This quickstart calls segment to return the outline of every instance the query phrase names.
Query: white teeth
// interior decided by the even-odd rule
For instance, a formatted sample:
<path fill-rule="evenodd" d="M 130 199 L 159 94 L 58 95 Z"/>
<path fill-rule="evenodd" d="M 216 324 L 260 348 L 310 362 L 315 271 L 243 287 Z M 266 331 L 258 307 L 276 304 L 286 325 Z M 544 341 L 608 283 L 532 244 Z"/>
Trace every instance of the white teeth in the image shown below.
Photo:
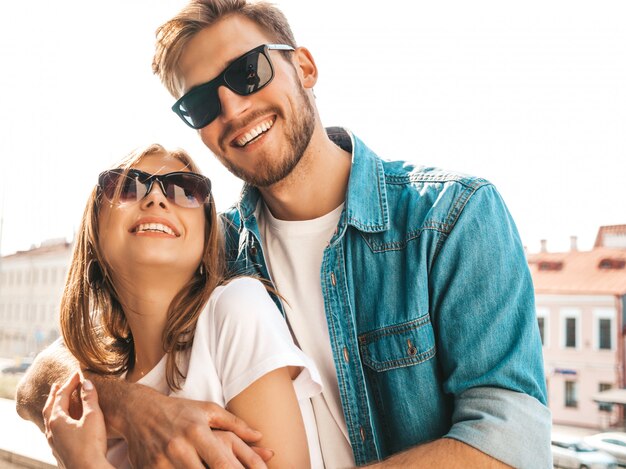
<path fill-rule="evenodd" d="M 165 225 L 158 223 L 145 223 L 137 226 L 135 232 L 142 232 L 149 231 L 162 232 L 170 235 L 175 236 L 174 231 L 169 227 Z"/>
<path fill-rule="evenodd" d="M 236 144 L 241 147 L 245 146 L 245 145 L 258 136 L 262 133 L 270 129 L 273 125 L 274 121 L 272 119 L 267 121 L 263 122 L 248 132 L 242 137 L 236 141 Z"/>

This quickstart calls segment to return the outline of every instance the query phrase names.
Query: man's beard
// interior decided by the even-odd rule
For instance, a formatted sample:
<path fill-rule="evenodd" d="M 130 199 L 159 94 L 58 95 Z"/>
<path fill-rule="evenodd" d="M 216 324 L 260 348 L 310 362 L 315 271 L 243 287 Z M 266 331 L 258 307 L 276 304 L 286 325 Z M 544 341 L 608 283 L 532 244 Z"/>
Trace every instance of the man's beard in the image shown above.
<path fill-rule="evenodd" d="M 252 172 L 246 170 L 239 166 L 233 161 L 218 155 L 218 158 L 230 172 L 248 184 L 257 187 L 268 187 L 282 180 L 292 172 L 303 156 L 311 140 L 315 125 L 315 115 L 313 106 L 303 88 L 300 84 L 299 89 L 299 102 L 301 111 L 293 116 L 292 125 L 286 128 L 287 149 L 285 149 L 285 155 L 274 155 L 260 162 Z M 284 118 L 280 109 L 269 109 L 271 111 Z"/>

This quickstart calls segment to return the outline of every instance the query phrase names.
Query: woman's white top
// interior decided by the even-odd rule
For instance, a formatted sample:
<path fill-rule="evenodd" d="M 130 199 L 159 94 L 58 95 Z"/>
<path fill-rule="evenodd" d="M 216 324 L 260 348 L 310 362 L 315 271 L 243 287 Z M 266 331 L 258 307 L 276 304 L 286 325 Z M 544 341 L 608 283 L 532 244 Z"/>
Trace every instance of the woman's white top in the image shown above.
<path fill-rule="evenodd" d="M 148 386 L 166 395 L 196 400 L 213 402 L 225 407 L 227 403 L 258 379 L 273 370 L 287 366 L 302 367 L 302 371 L 293 382 L 302 413 L 308 440 L 312 468 L 323 467 L 315 419 L 309 398 L 321 393 L 321 380 L 315 365 L 294 343 L 286 323 L 261 282 L 251 278 L 239 278 L 215 289 L 198 319 L 193 344 L 189 351 L 181 355 L 180 367 L 187 375 L 180 391 L 171 392 L 166 383 L 166 356 L 148 373 L 138 383 Z M 112 465 L 119 468 L 130 468 L 125 440 L 109 440 L 107 458 Z"/>

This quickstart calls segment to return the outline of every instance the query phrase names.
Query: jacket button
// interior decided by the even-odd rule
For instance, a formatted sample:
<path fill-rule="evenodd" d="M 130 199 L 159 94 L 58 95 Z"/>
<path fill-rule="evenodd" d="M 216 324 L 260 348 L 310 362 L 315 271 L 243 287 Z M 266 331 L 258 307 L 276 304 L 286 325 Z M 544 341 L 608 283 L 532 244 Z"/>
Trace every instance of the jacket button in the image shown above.
<path fill-rule="evenodd" d="M 347 347 L 344 347 L 343 349 L 343 353 L 344 359 L 346 362 L 347 364 L 349 361 L 349 355 Z"/>
<path fill-rule="evenodd" d="M 257 248 L 254 244 L 250 249 L 250 253 L 252 256 L 256 256 L 257 254 Z"/>
<path fill-rule="evenodd" d="M 331 279 L 331 282 L 333 286 L 336 286 L 336 280 L 335 276 L 333 272 L 332 271 L 330 275 Z"/>
<path fill-rule="evenodd" d="M 410 339 L 407 339 L 407 345 L 408 347 L 407 352 L 409 356 L 415 356 L 417 353 L 417 348 L 412 344 Z"/>
<path fill-rule="evenodd" d="M 360 428 L 360 434 L 362 441 L 364 441 L 366 440 L 366 436 L 364 427 L 362 425 Z"/>

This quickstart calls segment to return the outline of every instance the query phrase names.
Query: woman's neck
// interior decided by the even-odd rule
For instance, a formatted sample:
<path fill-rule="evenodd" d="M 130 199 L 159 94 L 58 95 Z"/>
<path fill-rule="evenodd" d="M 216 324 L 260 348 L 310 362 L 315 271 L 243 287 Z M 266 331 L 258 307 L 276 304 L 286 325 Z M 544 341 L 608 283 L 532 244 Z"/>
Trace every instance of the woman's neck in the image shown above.
<path fill-rule="evenodd" d="M 148 275 L 144 273 L 136 272 L 127 277 L 133 282 L 116 281 L 120 303 L 123 308 L 133 338 L 135 354 L 133 369 L 128 372 L 127 379 L 131 381 L 137 381 L 156 366 L 165 353 L 163 346 L 163 333 L 167 320 L 167 314 L 173 299 L 190 279 L 186 277 L 178 276 L 169 271 L 168 274 L 152 272 Z"/>

